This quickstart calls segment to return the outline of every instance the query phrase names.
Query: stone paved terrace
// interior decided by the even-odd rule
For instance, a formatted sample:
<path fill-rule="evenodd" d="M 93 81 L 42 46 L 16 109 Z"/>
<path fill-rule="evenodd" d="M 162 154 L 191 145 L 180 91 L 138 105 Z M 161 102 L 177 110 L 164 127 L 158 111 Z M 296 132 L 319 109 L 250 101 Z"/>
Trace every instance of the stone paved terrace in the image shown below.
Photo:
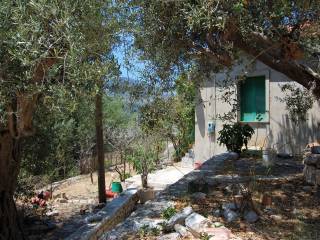
<path fill-rule="evenodd" d="M 233 160 L 238 158 L 232 153 L 225 153 L 213 157 L 202 164 L 200 168 L 192 171 L 187 174 L 174 183 L 170 185 L 163 191 L 159 192 L 155 200 L 150 201 L 143 205 L 138 205 L 137 210 L 132 213 L 125 221 L 119 224 L 110 232 L 106 232 L 99 240 L 113 240 L 128 239 L 128 235 L 133 235 L 132 233 L 137 232 L 143 225 L 147 225 L 151 228 L 164 221 L 161 217 L 162 211 L 168 207 L 174 205 L 174 201 L 188 194 L 188 190 L 189 182 L 200 179 L 204 179 L 209 185 L 222 184 L 220 183 L 226 184 L 252 181 L 252 176 L 248 175 L 254 165 L 256 174 L 255 179 L 273 180 L 293 177 L 302 171 L 302 164 L 291 160 L 287 161 L 283 159 L 278 161 L 268 175 L 266 177 L 266 172 L 270 170 L 260 163 L 248 163 L 252 160 L 242 158 L 234 162 Z M 231 162 L 234 167 L 234 171 L 240 174 L 226 173 L 226 168 Z M 165 175 L 161 178 L 157 178 L 160 180 L 165 179 Z"/>
<path fill-rule="evenodd" d="M 167 187 L 183 178 L 193 170 L 193 168 L 189 167 L 181 167 L 177 165 L 175 166 L 169 166 L 164 169 L 159 170 L 149 174 L 148 177 L 148 185 L 158 191 L 166 189 Z M 130 188 L 140 188 L 141 186 L 141 175 L 137 175 L 130 178 L 126 179 L 126 185 Z"/>
<path fill-rule="evenodd" d="M 147 225 L 151 227 L 155 227 L 164 220 L 160 218 L 162 211 L 168 207 L 173 205 L 173 200 L 178 197 L 187 193 L 188 183 L 193 180 L 214 175 L 217 169 L 223 166 L 223 162 L 228 159 L 234 157 L 232 154 L 226 153 L 218 155 L 207 161 L 203 164 L 199 170 L 194 170 L 185 175 L 184 177 L 174 183 L 170 185 L 163 191 L 158 193 L 156 199 L 152 201 L 150 201 L 143 205 L 139 205 L 135 211 L 123 222 L 119 224 L 111 231 L 105 233 L 99 240 L 113 240 L 128 239 L 127 235 L 138 231 L 143 225 Z M 164 174 L 163 178 L 166 178 Z"/>

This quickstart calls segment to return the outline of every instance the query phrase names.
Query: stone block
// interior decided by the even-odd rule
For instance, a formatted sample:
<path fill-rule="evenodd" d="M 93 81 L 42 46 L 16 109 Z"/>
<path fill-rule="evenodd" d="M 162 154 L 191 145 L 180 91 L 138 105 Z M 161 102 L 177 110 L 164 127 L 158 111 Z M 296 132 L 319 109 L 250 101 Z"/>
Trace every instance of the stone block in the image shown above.
<path fill-rule="evenodd" d="M 309 165 L 305 165 L 303 172 L 305 179 L 306 182 L 312 184 L 316 184 L 316 167 Z"/>
<path fill-rule="evenodd" d="M 204 233 L 207 233 L 210 237 L 211 235 L 210 240 L 229 240 L 231 236 L 231 231 L 225 227 L 217 227 L 219 228 L 213 227 L 215 228 L 206 228 L 204 231 Z"/>
<path fill-rule="evenodd" d="M 237 210 L 237 205 L 234 203 L 226 203 L 222 205 L 222 209 L 224 210 L 228 209 L 233 210 Z"/>
<path fill-rule="evenodd" d="M 223 215 L 225 219 L 227 222 L 231 222 L 236 221 L 239 217 L 238 213 L 230 209 L 225 209 L 223 213 Z"/>
<path fill-rule="evenodd" d="M 172 229 L 173 228 L 175 224 L 179 224 L 184 225 L 185 219 L 193 212 L 192 207 L 185 207 L 181 212 L 177 213 L 173 216 L 171 217 L 167 223 L 167 227 L 168 229 Z"/>
<path fill-rule="evenodd" d="M 280 215 L 270 215 L 270 219 L 274 220 L 275 221 L 281 221 L 282 220 L 282 216 Z"/>
<path fill-rule="evenodd" d="M 304 164 L 309 165 L 313 165 L 315 166 L 319 164 L 320 162 L 320 154 L 311 154 L 307 156 L 304 159 Z"/>
<path fill-rule="evenodd" d="M 187 229 L 187 228 L 179 224 L 175 224 L 177 225 L 174 225 L 174 229 L 181 237 L 186 238 L 191 236 L 191 234 Z"/>
<path fill-rule="evenodd" d="M 205 201 L 207 196 L 207 194 L 200 192 L 197 192 L 193 193 L 191 197 L 193 202 L 195 202 L 200 203 Z"/>
<path fill-rule="evenodd" d="M 244 215 L 244 219 L 249 223 L 253 223 L 258 221 L 259 219 L 259 217 L 256 212 L 255 212 L 251 210 L 251 211 L 246 212 Z"/>
<path fill-rule="evenodd" d="M 132 191 L 127 191 L 122 195 L 118 198 L 115 199 L 109 203 L 96 214 L 90 216 L 86 218 L 88 224 L 81 227 L 66 239 L 69 240 L 92 240 L 99 239 L 105 232 L 110 230 L 117 224 L 123 220 L 133 209 L 135 205 L 139 198 L 137 190 L 130 190 Z"/>
<path fill-rule="evenodd" d="M 57 216 L 59 215 L 59 211 L 57 210 L 52 210 L 54 211 L 50 211 L 45 214 L 50 217 Z"/>
<path fill-rule="evenodd" d="M 187 217 L 185 221 L 185 224 L 192 233 L 194 236 L 199 237 L 200 233 L 207 227 L 209 223 L 208 219 L 197 213 L 193 213 Z"/>
<path fill-rule="evenodd" d="M 213 216 L 217 217 L 221 217 L 222 215 L 222 213 L 220 209 L 215 209 L 213 212 Z"/>
<path fill-rule="evenodd" d="M 174 233 L 167 234 L 159 237 L 158 236 L 157 240 L 173 240 L 180 239 L 180 237 L 179 233 L 174 232 Z"/>
<path fill-rule="evenodd" d="M 319 154 L 320 156 L 320 147 L 318 144 L 317 146 L 315 145 L 311 147 L 311 153 L 315 154 Z"/>

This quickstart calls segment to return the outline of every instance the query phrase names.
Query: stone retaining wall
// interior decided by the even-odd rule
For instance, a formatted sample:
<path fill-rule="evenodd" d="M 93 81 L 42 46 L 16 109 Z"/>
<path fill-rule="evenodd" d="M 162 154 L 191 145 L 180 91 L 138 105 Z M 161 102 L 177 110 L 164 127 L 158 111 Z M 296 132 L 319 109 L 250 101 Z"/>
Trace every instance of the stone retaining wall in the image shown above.
<path fill-rule="evenodd" d="M 52 188 L 53 191 L 57 190 L 63 185 L 68 186 L 83 179 L 88 177 L 88 175 L 80 175 L 73 177 L 59 181 L 54 182 L 51 184 L 45 185 L 36 190 L 39 191 L 43 191 L 50 190 Z"/>
<path fill-rule="evenodd" d="M 102 209 L 96 214 L 86 217 L 86 224 L 80 228 L 74 233 L 66 239 L 69 240 L 96 240 L 103 235 L 104 232 L 111 230 L 114 226 L 123 221 L 126 217 L 130 215 L 133 210 L 139 199 L 139 193 L 137 189 L 128 189 L 120 195 L 120 196 L 109 203 Z M 90 223 L 89 219 L 95 219 L 95 223 Z"/>
<path fill-rule="evenodd" d="M 306 152 L 304 156 L 304 162 L 305 166 L 303 171 L 306 182 L 315 185 L 320 185 L 320 155 L 317 151 L 312 148 Z"/>

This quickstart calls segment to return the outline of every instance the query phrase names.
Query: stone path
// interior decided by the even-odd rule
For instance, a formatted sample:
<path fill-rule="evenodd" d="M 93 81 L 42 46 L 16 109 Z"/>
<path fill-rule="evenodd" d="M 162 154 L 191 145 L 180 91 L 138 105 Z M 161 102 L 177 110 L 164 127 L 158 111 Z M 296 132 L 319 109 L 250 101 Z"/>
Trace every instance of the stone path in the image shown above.
<path fill-rule="evenodd" d="M 148 185 L 156 190 L 160 191 L 165 189 L 166 188 L 170 185 L 176 182 L 192 171 L 194 169 L 191 167 L 170 166 L 166 168 L 156 171 L 155 172 L 148 175 Z M 137 175 L 130 178 L 126 179 L 126 184 L 129 188 L 133 188 L 133 187 L 137 188 L 141 187 L 141 175 Z"/>
<path fill-rule="evenodd" d="M 105 233 L 101 239 L 105 240 L 113 240 L 128 239 L 128 235 L 132 236 L 134 232 L 137 232 L 142 226 L 147 225 L 151 228 L 164 221 L 161 217 L 162 211 L 168 207 L 173 205 L 173 200 L 187 193 L 188 183 L 193 180 L 213 176 L 218 168 L 222 167 L 224 161 L 233 157 L 232 154 L 226 153 L 224 154 L 218 155 L 207 161 L 202 165 L 200 169 L 191 171 L 183 177 L 175 176 L 173 175 L 178 171 L 173 169 L 166 174 L 166 172 L 160 172 L 159 175 L 154 175 L 153 178 L 159 187 L 162 187 L 168 183 L 168 179 L 179 179 L 176 182 L 170 185 L 165 189 L 157 194 L 156 199 L 145 204 L 138 206 L 136 211 L 135 211 L 123 222 L 119 224 L 111 231 Z M 166 184 L 158 184 L 162 181 Z"/>

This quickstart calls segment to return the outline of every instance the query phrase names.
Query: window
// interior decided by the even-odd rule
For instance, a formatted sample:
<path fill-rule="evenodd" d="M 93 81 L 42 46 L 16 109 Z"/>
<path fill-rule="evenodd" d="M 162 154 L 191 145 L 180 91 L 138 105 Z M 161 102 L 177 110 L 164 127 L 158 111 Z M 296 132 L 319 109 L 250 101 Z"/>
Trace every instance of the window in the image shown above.
<path fill-rule="evenodd" d="M 265 76 L 257 76 L 255 77 L 248 77 L 240 83 L 240 121 L 245 122 L 267 122 L 266 99 L 266 83 Z"/>

